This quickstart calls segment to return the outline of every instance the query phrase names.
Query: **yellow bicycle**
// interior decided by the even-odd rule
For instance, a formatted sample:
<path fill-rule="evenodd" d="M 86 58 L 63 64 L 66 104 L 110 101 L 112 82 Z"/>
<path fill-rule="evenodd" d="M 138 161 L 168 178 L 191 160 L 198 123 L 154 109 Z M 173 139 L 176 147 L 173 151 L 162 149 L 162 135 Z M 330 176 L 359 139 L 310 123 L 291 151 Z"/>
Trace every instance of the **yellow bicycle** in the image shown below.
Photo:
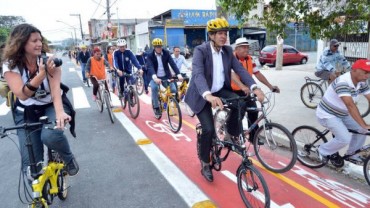
<path fill-rule="evenodd" d="M 67 173 L 64 169 L 65 164 L 58 153 L 53 150 L 48 149 L 48 160 L 47 165 L 43 167 L 41 171 L 37 171 L 37 166 L 34 155 L 32 145 L 32 140 L 30 139 L 30 135 L 33 131 L 30 133 L 26 133 L 28 134 L 26 138 L 28 146 L 27 147 L 30 158 L 30 171 L 27 175 L 28 178 L 32 179 L 32 199 L 29 203 L 29 207 L 34 208 L 48 208 L 52 203 L 55 196 L 56 196 L 61 200 L 66 200 L 68 191 L 67 180 Z M 40 122 L 30 123 L 25 123 L 17 126 L 7 127 L 0 127 L 0 138 L 9 137 L 10 133 L 8 132 L 12 130 L 21 129 L 30 130 L 36 128 L 52 128 L 52 122 L 49 121 L 47 116 L 40 117 Z"/>
<path fill-rule="evenodd" d="M 188 87 L 189 79 L 189 77 L 187 77 L 186 73 L 181 73 L 184 79 L 181 84 L 178 88 L 178 100 L 182 102 L 184 101 Z M 187 112 L 189 116 L 194 117 L 195 115 L 195 114 L 185 102 L 184 103 L 185 107 Z"/>
<path fill-rule="evenodd" d="M 178 102 L 176 98 L 176 93 L 172 93 L 170 89 L 170 84 L 171 82 L 175 82 L 177 80 L 169 80 L 167 81 L 162 81 L 162 83 L 166 86 L 168 86 L 164 88 L 162 85 L 159 85 L 158 98 L 159 102 L 159 106 L 160 112 L 166 111 L 168 121 L 172 132 L 176 133 L 180 131 L 182 124 L 182 116 L 180 107 Z M 159 120 L 162 117 L 158 115 L 157 119 Z M 153 101 L 152 104 L 153 106 Z M 154 105 L 153 108 L 154 110 Z"/>

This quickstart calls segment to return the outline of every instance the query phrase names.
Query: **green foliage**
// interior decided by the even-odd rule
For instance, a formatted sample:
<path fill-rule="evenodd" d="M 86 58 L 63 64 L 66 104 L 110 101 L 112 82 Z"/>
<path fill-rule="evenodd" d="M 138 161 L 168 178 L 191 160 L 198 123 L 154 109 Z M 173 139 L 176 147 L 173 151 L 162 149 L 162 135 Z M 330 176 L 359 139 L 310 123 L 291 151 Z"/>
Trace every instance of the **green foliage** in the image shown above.
<path fill-rule="evenodd" d="M 265 9 L 263 17 L 251 16 L 249 14 L 251 10 L 257 7 L 257 3 L 264 0 L 218 0 L 218 4 L 222 7 L 223 11 L 228 11 L 236 15 L 236 17 L 242 24 L 247 22 L 252 19 L 256 19 L 270 31 L 282 34 L 284 34 L 287 24 L 293 22 L 300 22 L 309 28 L 311 37 L 314 38 L 329 38 L 341 34 L 362 33 L 367 32 L 366 26 L 370 20 L 370 0 L 353 0 L 349 1 L 337 0 L 314 0 L 310 1 L 304 0 L 271 0 L 269 4 Z"/>
<path fill-rule="evenodd" d="M 0 44 L 4 43 L 9 35 L 10 31 L 13 27 L 17 25 L 25 22 L 24 18 L 20 16 L 0 16 Z"/>

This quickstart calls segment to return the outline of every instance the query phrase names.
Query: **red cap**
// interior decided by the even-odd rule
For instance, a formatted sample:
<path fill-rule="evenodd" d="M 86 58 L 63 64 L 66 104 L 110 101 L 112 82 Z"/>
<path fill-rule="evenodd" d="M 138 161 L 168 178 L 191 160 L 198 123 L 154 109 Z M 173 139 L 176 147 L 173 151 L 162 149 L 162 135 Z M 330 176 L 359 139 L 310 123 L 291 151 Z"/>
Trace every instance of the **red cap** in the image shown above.
<path fill-rule="evenodd" d="M 370 60 L 363 59 L 359 59 L 361 60 L 357 60 L 352 66 L 352 69 L 361 69 L 365 71 L 369 71 L 370 73 Z"/>
<path fill-rule="evenodd" d="M 100 52 L 101 52 L 101 49 L 99 47 L 95 47 L 93 51 L 93 53 Z"/>

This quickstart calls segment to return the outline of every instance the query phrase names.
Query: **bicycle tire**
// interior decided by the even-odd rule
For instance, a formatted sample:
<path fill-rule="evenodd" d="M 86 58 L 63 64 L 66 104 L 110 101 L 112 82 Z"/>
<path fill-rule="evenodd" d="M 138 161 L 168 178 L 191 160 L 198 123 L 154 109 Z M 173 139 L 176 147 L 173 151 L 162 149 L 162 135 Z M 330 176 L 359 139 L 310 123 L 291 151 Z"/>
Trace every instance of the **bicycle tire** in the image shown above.
<path fill-rule="evenodd" d="M 138 95 L 136 90 L 134 90 L 132 86 L 129 87 L 128 96 L 128 106 L 130 114 L 133 119 L 135 119 L 139 116 L 140 110 L 140 104 Z M 135 109 L 136 107 L 136 111 Z"/>
<path fill-rule="evenodd" d="M 111 107 L 111 102 L 110 95 L 108 90 L 105 90 L 104 96 L 106 108 L 107 108 L 107 112 L 108 112 L 111 122 L 113 123 L 115 122 L 115 118 Z"/>
<path fill-rule="evenodd" d="M 322 144 L 327 142 L 327 140 L 325 136 L 321 134 L 321 132 L 315 128 L 311 126 L 307 126 L 303 125 L 305 126 L 300 126 L 294 129 L 292 133 L 293 136 L 296 141 L 297 145 L 297 151 L 298 153 L 297 158 L 300 163 L 305 166 L 312 168 L 318 168 L 322 167 L 326 165 L 326 163 L 322 163 L 319 159 L 317 152 L 318 147 Z"/>
<path fill-rule="evenodd" d="M 42 189 L 42 199 L 43 197 L 46 201 L 47 205 L 51 205 L 53 201 L 54 197 L 54 195 L 50 194 L 51 184 L 50 180 L 48 179 L 47 179 L 44 184 L 44 185 Z"/>
<path fill-rule="evenodd" d="M 214 117 L 214 121 L 215 133 L 218 140 L 223 141 L 224 141 L 226 133 L 226 121 L 228 117 L 229 113 L 226 109 L 222 110 L 219 109 L 215 112 Z"/>
<path fill-rule="evenodd" d="M 58 175 L 57 181 L 57 185 L 59 190 L 57 195 L 59 199 L 64 201 L 67 198 L 68 194 L 68 187 L 67 176 L 68 176 L 66 172 L 61 170 Z"/>
<path fill-rule="evenodd" d="M 317 108 L 317 106 L 321 100 L 324 94 L 324 93 L 320 85 L 316 83 L 312 82 L 307 82 L 301 87 L 300 94 L 301 99 L 304 105 L 309 108 L 313 109 Z"/>
<path fill-rule="evenodd" d="M 8 96 L 9 104 L 13 120 L 15 123 L 15 108 L 16 108 L 15 106 L 16 98 L 13 92 L 11 91 L 9 91 Z"/>
<path fill-rule="evenodd" d="M 136 90 L 138 95 L 142 95 L 144 91 L 144 81 L 142 76 L 137 76 L 136 83 L 135 82 Z"/>
<path fill-rule="evenodd" d="M 364 175 L 367 182 L 370 187 L 370 156 L 369 154 L 365 160 L 364 159 L 363 169 Z"/>
<path fill-rule="evenodd" d="M 90 83 L 88 82 L 90 82 L 88 77 L 86 80 L 87 87 L 90 87 Z"/>
<path fill-rule="evenodd" d="M 170 127 L 172 132 L 176 133 L 180 131 L 182 124 L 182 117 L 181 110 L 179 104 L 175 98 L 176 97 L 169 97 L 167 104 L 166 115 L 167 113 L 167 118 L 169 122 Z"/>
<path fill-rule="evenodd" d="M 356 103 L 357 106 L 359 110 L 361 117 L 363 117 L 363 118 L 367 116 L 368 114 L 369 116 L 370 110 L 370 104 L 367 99 L 364 95 L 359 95 L 359 97 Z"/>
<path fill-rule="evenodd" d="M 283 173 L 288 171 L 295 165 L 297 158 L 297 146 L 293 136 L 285 127 L 279 124 L 275 123 L 266 123 L 265 125 L 261 125 L 256 131 L 255 136 L 253 140 L 255 153 L 258 159 L 265 168 L 273 172 L 278 173 Z"/>
<path fill-rule="evenodd" d="M 99 112 L 101 112 L 102 114 L 103 110 L 104 105 L 103 100 L 100 89 L 98 89 L 96 97 L 96 102 Z"/>
<path fill-rule="evenodd" d="M 267 184 L 260 171 L 257 170 L 251 163 L 248 165 L 241 164 L 238 168 L 237 173 L 237 183 L 239 192 L 242 199 L 246 207 L 266 207 L 266 208 L 270 207 L 270 195 L 269 190 Z"/>

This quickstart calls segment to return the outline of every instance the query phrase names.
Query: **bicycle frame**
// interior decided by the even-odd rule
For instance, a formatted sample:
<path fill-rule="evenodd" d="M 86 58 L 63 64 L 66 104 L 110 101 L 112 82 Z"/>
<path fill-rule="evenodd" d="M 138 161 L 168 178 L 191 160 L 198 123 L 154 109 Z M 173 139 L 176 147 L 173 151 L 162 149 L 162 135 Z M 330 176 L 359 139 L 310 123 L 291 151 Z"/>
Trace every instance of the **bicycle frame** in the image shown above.
<path fill-rule="evenodd" d="M 170 96 L 171 97 L 175 96 L 175 93 L 172 93 L 170 87 L 170 85 L 171 81 L 168 81 L 168 83 L 167 87 L 165 87 L 160 84 L 159 83 L 159 88 L 158 93 L 159 99 L 163 104 L 168 102 Z M 163 105 L 161 106 L 162 110 L 165 110 Z"/>

